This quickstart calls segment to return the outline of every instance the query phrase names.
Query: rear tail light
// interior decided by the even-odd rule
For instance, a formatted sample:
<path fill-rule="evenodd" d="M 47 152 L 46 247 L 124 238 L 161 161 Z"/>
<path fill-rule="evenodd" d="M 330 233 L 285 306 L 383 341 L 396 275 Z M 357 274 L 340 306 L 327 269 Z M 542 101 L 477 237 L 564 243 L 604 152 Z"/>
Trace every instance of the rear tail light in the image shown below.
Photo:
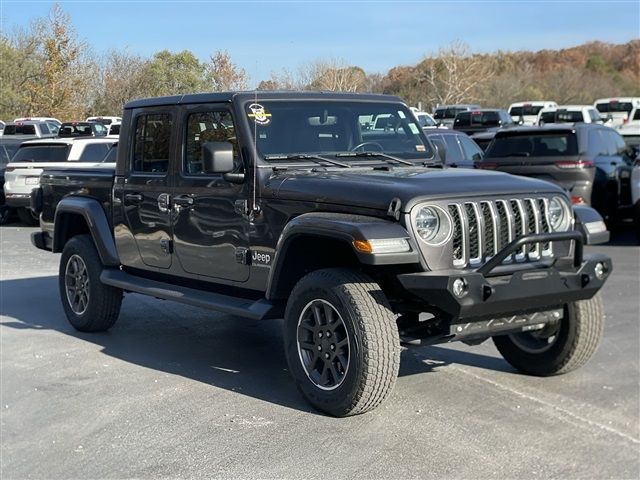
<path fill-rule="evenodd" d="M 579 160 L 575 161 L 556 161 L 555 164 L 558 167 L 562 169 L 574 169 L 587 168 L 594 167 L 594 163 L 592 161 Z"/>
<path fill-rule="evenodd" d="M 571 201 L 573 205 L 579 205 L 586 204 L 585 200 L 580 196 L 571 196 Z"/>
<path fill-rule="evenodd" d="M 497 168 L 498 164 L 497 163 L 487 162 L 479 162 L 475 163 L 476 168 L 481 169 L 485 169 L 492 170 Z"/>

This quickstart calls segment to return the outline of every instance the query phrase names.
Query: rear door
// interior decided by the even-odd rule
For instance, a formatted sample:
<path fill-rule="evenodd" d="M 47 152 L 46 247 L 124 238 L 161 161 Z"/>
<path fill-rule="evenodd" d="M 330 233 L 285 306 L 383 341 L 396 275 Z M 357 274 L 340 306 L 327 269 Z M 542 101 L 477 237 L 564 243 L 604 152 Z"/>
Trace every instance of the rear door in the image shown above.
<path fill-rule="evenodd" d="M 124 225 L 116 226 L 116 237 L 123 264 L 144 269 L 168 269 L 172 262 L 172 235 L 169 167 L 174 151 L 175 137 L 173 130 L 175 112 L 172 107 L 155 107 L 138 110 L 133 115 L 131 127 L 133 134 L 128 146 L 127 159 L 127 175 L 118 179 L 114 191 L 116 200 L 121 206 L 121 217 L 124 221 Z"/>

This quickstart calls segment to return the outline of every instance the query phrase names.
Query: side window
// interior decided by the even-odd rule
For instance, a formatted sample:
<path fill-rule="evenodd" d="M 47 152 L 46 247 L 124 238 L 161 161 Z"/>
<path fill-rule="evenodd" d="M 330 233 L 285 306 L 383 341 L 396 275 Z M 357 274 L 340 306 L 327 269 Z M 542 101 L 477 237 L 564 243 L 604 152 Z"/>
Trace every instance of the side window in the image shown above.
<path fill-rule="evenodd" d="M 427 138 L 432 142 L 438 153 L 442 161 L 445 162 L 446 160 L 446 145 L 441 135 L 431 135 Z"/>
<path fill-rule="evenodd" d="M 202 153 L 202 147 L 205 142 L 227 142 L 232 144 L 233 149 L 234 161 L 237 167 L 240 163 L 235 129 L 232 116 L 228 111 L 210 111 L 190 114 L 187 119 L 186 136 L 184 150 L 184 173 L 191 175 L 203 174 Z"/>
<path fill-rule="evenodd" d="M 443 135 L 446 145 L 446 164 L 449 165 L 454 163 L 458 165 L 463 164 L 464 160 L 461 148 L 455 135 Z"/>
<path fill-rule="evenodd" d="M 458 138 L 463 150 L 465 159 L 464 163 L 468 165 L 474 162 L 482 160 L 483 156 L 483 153 L 479 146 L 471 139 L 462 135 L 458 137 Z"/>
<path fill-rule="evenodd" d="M 38 126 L 40 126 L 41 134 L 46 135 L 50 133 L 49 129 L 46 123 L 42 123 Z"/>
<path fill-rule="evenodd" d="M 598 112 L 594 109 L 590 109 L 589 112 L 590 117 L 592 122 L 595 123 L 600 122 L 601 120 L 601 118 Z"/>
<path fill-rule="evenodd" d="M 133 163 L 132 167 L 134 172 L 155 173 L 167 173 L 169 164 L 169 150 L 172 121 L 169 114 L 147 114 L 136 117 L 133 156 Z"/>
<path fill-rule="evenodd" d="M 601 134 L 599 129 L 595 130 L 590 130 L 588 138 L 588 152 L 589 156 L 594 157 L 607 154 L 607 149 L 602 138 Z"/>
<path fill-rule="evenodd" d="M 83 162 L 101 162 L 106 154 L 111 144 L 105 143 L 94 143 L 85 145 L 84 149 L 81 154 L 78 161 Z"/>

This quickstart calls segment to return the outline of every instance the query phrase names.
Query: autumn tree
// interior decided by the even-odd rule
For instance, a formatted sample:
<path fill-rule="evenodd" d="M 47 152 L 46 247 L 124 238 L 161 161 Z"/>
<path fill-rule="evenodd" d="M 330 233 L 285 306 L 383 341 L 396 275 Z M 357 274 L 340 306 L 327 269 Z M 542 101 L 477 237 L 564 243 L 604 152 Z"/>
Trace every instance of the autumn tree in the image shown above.
<path fill-rule="evenodd" d="M 208 87 L 213 91 L 247 90 L 247 76 L 245 70 L 233 63 L 229 54 L 227 51 L 216 51 L 210 58 L 209 63 L 205 65 L 204 69 L 205 81 Z"/>
<path fill-rule="evenodd" d="M 156 53 L 149 62 L 145 64 L 144 71 L 145 80 L 148 84 L 148 92 L 150 96 L 161 96 L 201 92 L 206 91 L 207 87 L 205 79 L 205 67 L 192 52 L 185 50 L 175 53 L 165 50 Z"/>

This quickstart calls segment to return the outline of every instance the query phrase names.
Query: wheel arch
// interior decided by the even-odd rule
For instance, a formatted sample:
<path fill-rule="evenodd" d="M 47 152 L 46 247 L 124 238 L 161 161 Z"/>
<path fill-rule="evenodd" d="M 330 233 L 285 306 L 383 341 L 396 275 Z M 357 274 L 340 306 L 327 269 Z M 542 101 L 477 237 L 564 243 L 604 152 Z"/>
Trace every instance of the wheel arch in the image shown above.
<path fill-rule="evenodd" d="M 96 199 L 80 197 L 69 197 L 61 200 L 56 208 L 54 223 L 53 245 L 52 251 L 56 253 L 61 252 L 69 239 L 76 235 L 87 234 L 91 236 L 102 263 L 106 266 L 119 266 L 120 263 L 111 228 L 105 212 L 101 204 Z"/>
<path fill-rule="evenodd" d="M 296 282 L 309 272 L 324 268 L 344 267 L 357 268 L 366 265 L 385 265 L 419 263 L 418 253 L 407 232 L 400 224 L 374 217 L 358 215 L 325 213 L 307 213 L 299 216 L 289 222 L 284 229 L 277 243 L 276 253 L 268 281 L 266 296 L 270 300 L 287 298 Z M 362 253 L 354 247 L 354 240 L 390 239 L 388 238 L 407 238 L 412 248 L 409 252 L 385 254 Z"/>

